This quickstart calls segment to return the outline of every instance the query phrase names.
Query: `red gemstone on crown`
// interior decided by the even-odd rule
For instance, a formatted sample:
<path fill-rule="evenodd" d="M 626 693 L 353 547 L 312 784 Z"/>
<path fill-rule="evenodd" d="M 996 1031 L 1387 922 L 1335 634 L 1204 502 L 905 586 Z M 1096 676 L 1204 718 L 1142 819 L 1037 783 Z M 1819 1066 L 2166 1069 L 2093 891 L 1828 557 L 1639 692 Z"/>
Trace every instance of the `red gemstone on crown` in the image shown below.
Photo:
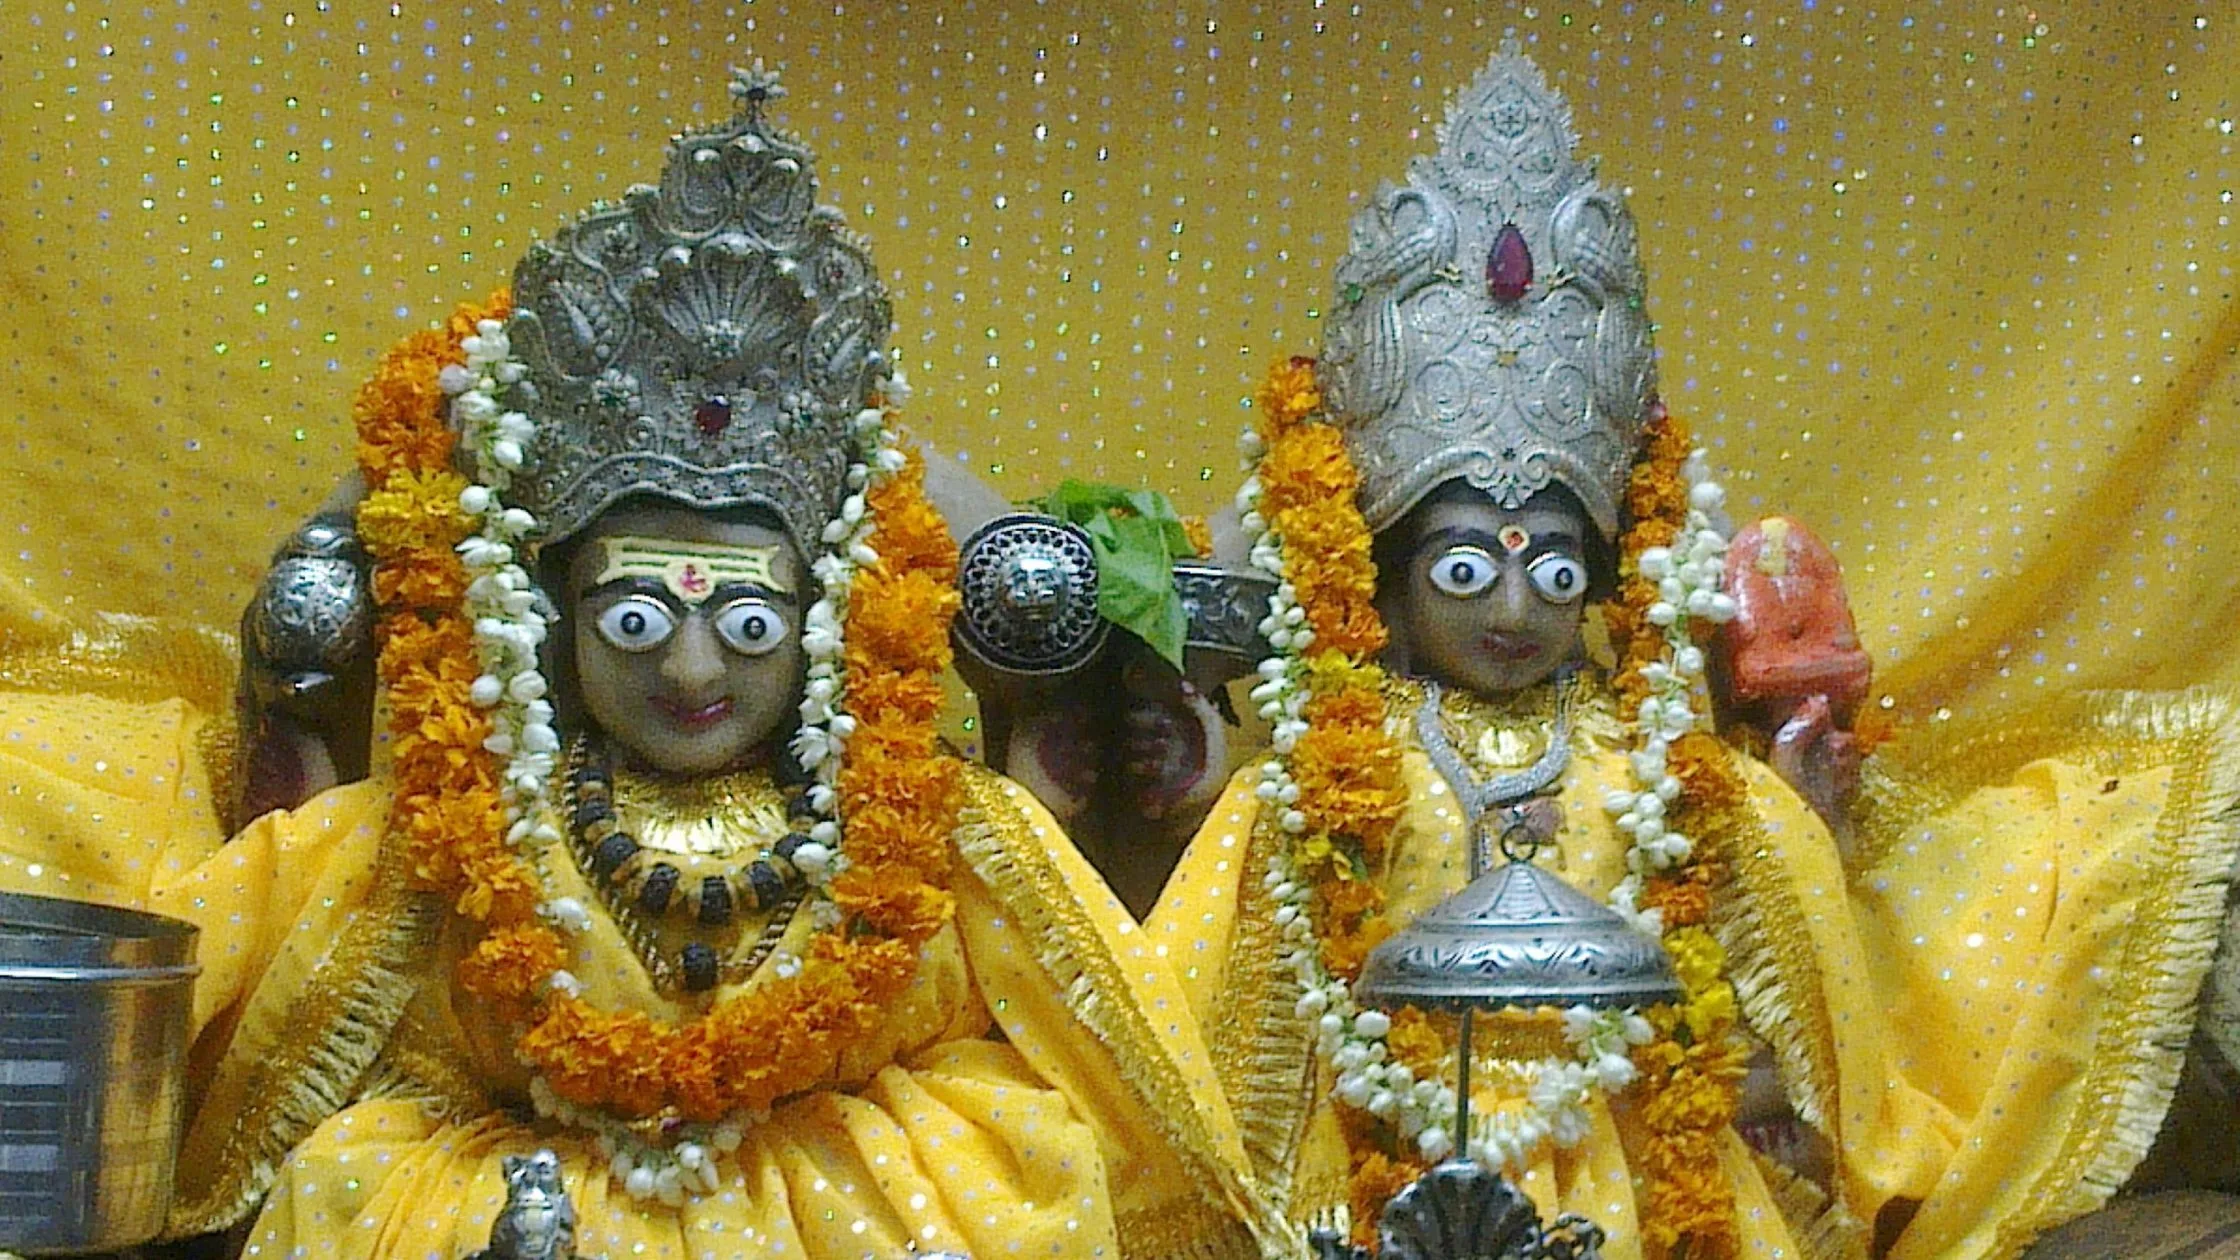
<path fill-rule="evenodd" d="M 713 397 L 695 407 L 692 417 L 694 425 L 703 436 L 713 438 L 723 433 L 731 423 L 732 415 L 730 404 L 723 397 Z"/>
<path fill-rule="evenodd" d="M 1530 288 L 1534 273 L 1531 252 L 1521 232 L 1512 222 L 1501 227 L 1489 251 L 1486 267 L 1486 281 L 1489 292 L 1498 302 L 1513 303 L 1521 299 Z"/>

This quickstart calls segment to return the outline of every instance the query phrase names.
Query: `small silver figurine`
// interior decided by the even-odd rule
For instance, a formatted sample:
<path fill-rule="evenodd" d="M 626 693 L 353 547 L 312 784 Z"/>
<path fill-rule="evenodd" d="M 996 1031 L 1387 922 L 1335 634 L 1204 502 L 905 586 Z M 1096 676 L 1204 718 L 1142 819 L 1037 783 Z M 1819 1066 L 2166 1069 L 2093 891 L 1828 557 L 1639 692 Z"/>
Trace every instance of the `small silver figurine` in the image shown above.
<path fill-rule="evenodd" d="M 502 1165 L 507 1187 L 506 1202 L 493 1227 L 489 1247 L 475 1254 L 470 1260 L 576 1260 L 575 1211 L 563 1183 L 559 1158 L 548 1148 L 528 1156 L 505 1156 Z"/>

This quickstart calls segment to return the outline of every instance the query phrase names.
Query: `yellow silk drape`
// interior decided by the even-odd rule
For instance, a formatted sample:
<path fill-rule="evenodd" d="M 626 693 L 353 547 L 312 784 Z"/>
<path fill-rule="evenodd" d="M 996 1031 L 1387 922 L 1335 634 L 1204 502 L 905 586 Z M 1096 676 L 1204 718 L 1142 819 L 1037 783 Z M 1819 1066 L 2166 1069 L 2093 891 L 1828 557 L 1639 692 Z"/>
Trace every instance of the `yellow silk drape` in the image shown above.
<path fill-rule="evenodd" d="M 783 116 L 823 154 L 825 195 L 871 236 L 894 289 L 902 359 L 923 387 L 918 428 L 1014 493 L 1073 474 L 1157 485 L 1206 510 L 1234 484 L 1229 442 L 1254 379 L 1273 354 L 1310 351 L 1352 200 L 1429 146 L 1443 94 L 1469 78 L 1512 26 L 1574 104 L 1586 145 L 1631 193 L 1645 236 L 1667 396 L 1710 440 L 1744 511 L 1781 507 L 1819 526 L 1844 559 L 1864 634 L 1899 713 L 1917 719 L 2055 688 L 2240 681 L 2240 657 L 2223 644 L 2240 612 L 2240 531 L 2228 527 L 2240 442 L 2232 208 L 2240 14 L 2209 4 L 1951 2 L 1904 6 L 1242 4 L 716 5 L 432 5 L 420 0 L 162 4 L 21 0 L 0 11 L 0 296 L 11 312 L 0 367 L 0 626 L 22 644 L 114 611 L 227 631 L 272 545 L 350 462 L 347 399 L 380 347 L 502 280 L 521 249 L 584 203 L 653 176 L 672 126 L 726 108 L 723 67 L 757 54 L 788 70 Z"/>

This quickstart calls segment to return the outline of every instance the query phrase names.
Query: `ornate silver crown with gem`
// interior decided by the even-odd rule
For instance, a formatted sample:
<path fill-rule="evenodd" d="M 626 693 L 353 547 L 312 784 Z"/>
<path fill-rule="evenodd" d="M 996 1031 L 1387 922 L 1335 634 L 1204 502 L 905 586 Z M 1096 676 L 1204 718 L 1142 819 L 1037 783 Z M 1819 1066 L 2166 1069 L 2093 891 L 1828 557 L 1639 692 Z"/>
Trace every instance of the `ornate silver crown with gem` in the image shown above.
<path fill-rule="evenodd" d="M 1622 198 L 1575 155 L 1577 140 L 1568 106 L 1512 39 L 1450 107 L 1433 154 L 1412 160 L 1405 185 L 1385 184 L 1352 221 L 1350 249 L 1337 268 L 1337 300 L 1325 332 L 1322 362 L 1326 400 L 1364 480 L 1360 503 L 1372 530 L 1383 530 L 1441 483 L 1463 477 L 1511 508 L 1553 482 L 1576 493 L 1603 534 L 1615 535 L 1622 491 L 1656 379 L 1637 230 Z"/>
<path fill-rule="evenodd" d="M 868 405 L 885 372 L 892 312 L 866 245 L 830 207 L 817 206 L 813 155 L 798 139 L 769 125 L 763 110 L 783 89 L 758 66 L 734 73 L 735 114 L 723 125 L 672 139 L 659 186 L 632 187 L 619 203 L 599 203 L 548 243 L 534 245 L 515 270 L 510 339 L 527 372 L 527 409 L 539 430 L 517 489 L 521 504 L 542 520 L 546 542 L 568 537 L 625 496 L 648 494 L 702 509 L 753 505 L 773 512 L 808 556 L 845 495 L 851 416 Z"/>

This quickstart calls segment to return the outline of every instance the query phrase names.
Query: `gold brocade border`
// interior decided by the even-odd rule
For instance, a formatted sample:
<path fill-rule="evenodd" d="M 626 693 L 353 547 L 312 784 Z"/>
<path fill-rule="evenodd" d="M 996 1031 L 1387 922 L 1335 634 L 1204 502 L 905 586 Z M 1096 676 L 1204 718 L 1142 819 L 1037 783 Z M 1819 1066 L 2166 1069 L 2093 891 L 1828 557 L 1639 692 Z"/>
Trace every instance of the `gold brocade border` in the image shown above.
<path fill-rule="evenodd" d="M 1838 1147 L 1837 1052 L 1822 977 L 1805 910 L 1794 899 L 1783 877 L 1783 865 L 1771 851 L 1759 813 L 1746 801 L 1724 812 L 1700 832 L 1725 872 L 1711 901 L 1710 928 L 1728 958 L 1728 976 L 1748 1027 L 1772 1045 L 1788 1100 L 1800 1118 Z"/>
<path fill-rule="evenodd" d="M 368 1070 L 354 1101 L 390 1098 L 419 1102 L 425 1111 L 455 1123 L 466 1123 L 497 1109 L 478 1081 L 464 1051 L 430 1023 L 423 1005 L 415 1003 L 401 1016 L 381 1053 Z"/>
<path fill-rule="evenodd" d="M 1870 1260 L 1870 1242 L 1865 1225 L 1840 1202 L 1811 1180 L 1792 1171 L 1773 1159 L 1753 1152 L 1751 1156 L 1793 1238 L 1807 1260 Z"/>
<path fill-rule="evenodd" d="M 147 703 L 179 697 L 205 717 L 195 737 L 195 752 L 212 790 L 209 804 L 213 816 L 222 826 L 234 804 L 240 741 L 233 695 L 238 684 L 239 650 L 233 635 L 198 625 L 120 614 L 101 614 L 89 628 L 77 628 L 42 639 L 18 632 L 0 635 L 0 688 L 45 694 L 90 694 L 113 700 Z"/>
<path fill-rule="evenodd" d="M 1264 1255 L 1231 1213 L 1204 1208 L 1178 1210 L 1170 1207 L 1131 1212 L 1115 1219 L 1115 1230 L 1124 1256 L 1155 1260 L 1243 1260 Z"/>
<path fill-rule="evenodd" d="M 270 1188 L 291 1150 L 326 1119 L 351 1102 L 419 985 L 421 956 L 433 942 L 444 915 L 441 901 L 408 888 L 399 862 L 377 861 L 378 886 L 314 971 L 306 990 L 290 1003 L 288 1025 L 305 1031 L 248 1066 L 239 1096 L 243 1101 L 215 1140 L 216 1151 L 199 1150 L 193 1134 L 179 1156 L 181 1183 L 165 1229 L 165 1238 L 181 1238 L 228 1229 L 250 1216 Z M 208 1176 L 206 1185 L 192 1186 L 186 1178 Z"/>
<path fill-rule="evenodd" d="M 1252 872 L 1266 870 L 1280 837 L 1253 800 L 1255 813 L 1244 855 L 1240 858 L 1233 935 L 1220 991 L 1231 996 L 1231 1007 L 1215 1031 L 1210 1049 L 1220 1081 L 1231 1102 L 1254 1173 L 1279 1211 L 1296 1218 L 1293 1201 L 1296 1157 L 1315 1093 L 1317 1066 L 1307 1025 L 1295 1008 L 1302 990 L 1291 970 L 1280 963 L 1285 943 L 1275 921 L 1275 897 Z"/>
<path fill-rule="evenodd" d="M 1973 784 L 2001 781 L 2027 762 L 2054 756 L 2076 758 L 2112 776 L 2160 766 L 2171 770 L 2169 795 L 2140 868 L 2160 881 L 2143 899 L 2135 921 L 2165 928 L 2131 933 L 2113 970 L 2129 983 L 2110 992 L 2121 1006 L 2102 1021 L 2062 1149 L 2021 1198 L 2024 1209 L 1997 1224 L 1991 1257 L 2017 1257 L 2038 1234 L 2100 1207 L 2122 1186 L 2155 1139 L 2172 1099 L 2194 1023 L 2198 994 L 2217 948 L 2235 853 L 2240 850 L 2240 707 L 2229 692 L 2200 689 L 2175 693 L 2100 693 L 2050 703 L 2031 711 L 1907 741 L 1863 786 L 1860 815 L 1868 862 Z"/>
<path fill-rule="evenodd" d="M 1140 1092 L 1194 1185 L 1206 1196 L 1206 1207 L 1187 1253 L 1137 1246 L 1123 1233 L 1123 1249 L 1128 1255 L 1230 1257 L 1290 1254 L 1285 1223 L 1221 1156 L 1199 1117 L 1193 1096 L 1161 1048 L 1145 1014 L 1131 1002 L 1113 1001 L 1108 995 L 1127 992 L 1127 981 L 1074 892 L 1015 807 L 1005 801 L 1003 779 L 968 763 L 965 779 L 969 802 L 954 833 L 958 851 L 1037 945 L 1037 963 L 1064 995 L 1072 1014 L 1115 1056 L 1125 1080 Z M 1247 1226 L 1228 1207 L 1230 1201 L 1254 1210 L 1261 1218 Z"/>

